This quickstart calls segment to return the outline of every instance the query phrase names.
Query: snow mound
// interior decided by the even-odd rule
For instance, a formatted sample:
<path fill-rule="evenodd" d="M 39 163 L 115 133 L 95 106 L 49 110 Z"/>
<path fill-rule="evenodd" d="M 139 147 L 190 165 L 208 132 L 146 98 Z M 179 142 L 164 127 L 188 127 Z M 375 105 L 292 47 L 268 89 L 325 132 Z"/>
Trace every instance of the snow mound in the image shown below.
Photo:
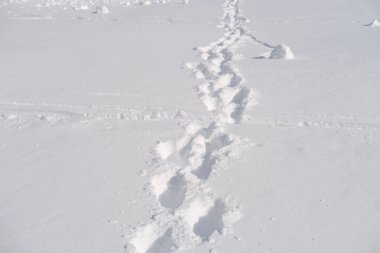
<path fill-rule="evenodd" d="M 166 160 L 173 152 L 173 144 L 169 141 L 165 142 L 159 142 L 156 147 L 155 149 L 157 153 L 161 159 Z"/>
<path fill-rule="evenodd" d="M 365 26 L 372 27 L 380 27 L 380 20 L 379 22 L 376 18 L 375 20 Z"/>
<path fill-rule="evenodd" d="M 294 59 L 294 55 L 291 50 L 287 45 L 281 44 L 277 46 L 276 45 L 272 51 L 269 57 L 271 59 L 285 59 L 287 60 Z"/>

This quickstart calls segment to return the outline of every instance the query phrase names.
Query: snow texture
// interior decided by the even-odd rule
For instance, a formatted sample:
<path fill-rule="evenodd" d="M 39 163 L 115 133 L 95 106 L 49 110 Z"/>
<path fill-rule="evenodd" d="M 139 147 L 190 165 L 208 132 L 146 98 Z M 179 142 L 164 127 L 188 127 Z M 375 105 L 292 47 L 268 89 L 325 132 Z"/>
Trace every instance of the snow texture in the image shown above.
<path fill-rule="evenodd" d="M 380 2 L 372 0 L 269 1 L 258 0 L 4 0 L 0 2 L 1 91 L 0 98 L 0 252 L 13 253 L 103 253 L 250 252 L 335 253 L 380 252 L 379 173 L 380 125 L 379 95 L 380 35 L 375 27 L 380 26 L 378 19 L 364 26 L 371 18 L 379 16 Z"/>

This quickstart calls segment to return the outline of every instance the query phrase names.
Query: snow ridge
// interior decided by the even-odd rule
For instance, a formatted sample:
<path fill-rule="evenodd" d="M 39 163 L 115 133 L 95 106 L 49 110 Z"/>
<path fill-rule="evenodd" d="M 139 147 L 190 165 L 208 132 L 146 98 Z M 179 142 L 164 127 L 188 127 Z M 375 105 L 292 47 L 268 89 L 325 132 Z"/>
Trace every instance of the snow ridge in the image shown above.
<path fill-rule="evenodd" d="M 224 14 L 220 24 L 225 31 L 224 37 L 206 46 L 197 48 L 200 54 L 201 62 L 197 64 L 187 63 L 185 65 L 201 83 L 197 89 L 200 100 L 205 106 L 211 117 L 211 122 L 206 123 L 198 122 L 183 124 L 184 132 L 182 136 L 176 139 L 158 142 L 154 150 L 155 157 L 151 162 L 152 171 L 148 171 L 150 193 L 156 198 L 157 205 L 150 220 L 133 228 L 126 236 L 128 241 L 125 247 L 127 253 L 141 253 L 158 252 L 162 253 L 177 252 L 186 252 L 205 242 L 217 240 L 218 234 L 222 235 L 231 232 L 231 227 L 241 216 L 239 207 L 231 197 L 221 197 L 214 193 L 208 183 L 216 175 L 218 170 L 227 167 L 229 161 L 240 152 L 242 145 L 241 139 L 227 132 L 228 125 L 241 123 L 246 119 L 245 112 L 255 101 L 253 91 L 243 85 L 244 80 L 237 68 L 233 66 L 234 52 L 244 41 L 252 40 L 250 34 L 243 24 L 246 20 L 240 13 L 239 0 L 225 0 L 223 6 Z"/>

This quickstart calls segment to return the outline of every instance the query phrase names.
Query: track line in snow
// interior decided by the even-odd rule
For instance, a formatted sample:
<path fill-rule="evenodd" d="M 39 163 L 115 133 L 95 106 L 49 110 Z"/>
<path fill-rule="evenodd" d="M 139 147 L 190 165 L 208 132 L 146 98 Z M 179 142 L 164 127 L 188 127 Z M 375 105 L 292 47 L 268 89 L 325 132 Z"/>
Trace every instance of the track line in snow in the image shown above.
<path fill-rule="evenodd" d="M 322 127 L 327 128 L 372 127 L 377 128 L 380 124 L 363 121 L 357 125 L 348 123 L 358 119 L 349 119 L 339 115 L 332 119 L 327 115 L 296 115 L 276 113 L 263 113 L 253 112 L 250 120 L 246 115 L 248 109 L 256 103 L 255 93 L 249 88 L 244 86 L 245 80 L 239 70 L 233 63 L 236 59 L 235 50 L 245 42 L 251 42 L 271 50 L 270 55 L 266 58 L 279 59 L 290 59 L 294 57 L 289 47 L 283 45 L 273 46 L 255 37 L 243 24 L 248 20 L 241 14 L 239 0 L 225 0 L 223 6 L 224 14 L 219 25 L 225 30 L 224 36 L 206 46 L 196 48 L 199 54 L 200 63 L 185 63 L 183 67 L 189 69 L 200 83 L 197 88 L 200 101 L 204 105 L 210 116 L 207 124 L 203 121 L 185 124 L 183 135 L 177 138 L 157 143 L 154 152 L 156 157 L 152 159 L 151 165 L 146 171 L 149 192 L 156 198 L 156 208 L 150 211 L 154 214 L 151 219 L 132 228 L 127 232 L 126 253 L 137 253 L 160 252 L 164 253 L 177 252 L 187 252 L 195 249 L 197 245 L 221 238 L 217 234 L 224 235 L 232 232 L 231 227 L 241 216 L 240 207 L 236 203 L 233 197 L 218 196 L 210 186 L 209 182 L 217 175 L 217 171 L 223 167 L 227 168 L 229 162 L 242 151 L 243 143 L 242 138 L 233 135 L 228 132 L 229 125 L 242 123 L 282 127 Z"/>
<path fill-rule="evenodd" d="M 243 42 L 251 40 L 243 24 L 244 17 L 240 14 L 239 0 L 225 0 L 223 6 L 224 14 L 220 23 L 225 31 L 224 36 L 217 41 L 206 46 L 197 48 L 200 55 L 200 63 L 185 63 L 184 66 L 192 71 L 195 78 L 201 82 L 197 89 L 200 100 L 205 106 L 210 116 L 209 122 L 200 121 L 184 125 L 184 133 L 180 137 L 158 143 L 154 149 L 156 156 L 151 162 L 151 168 L 148 168 L 147 177 L 150 185 L 149 190 L 156 200 L 156 210 L 152 210 L 154 214 L 150 220 L 131 229 L 127 234 L 126 252 L 144 253 L 151 252 L 185 252 L 195 248 L 199 244 L 218 238 L 217 234 L 223 235 L 231 231 L 232 224 L 240 218 L 240 207 L 236 205 L 233 198 L 221 197 L 214 193 L 208 183 L 212 178 L 216 176 L 219 169 L 226 166 L 230 160 L 241 152 L 243 142 L 241 138 L 228 133 L 228 125 L 243 123 L 247 109 L 254 104 L 254 92 L 243 85 L 244 79 L 233 63 L 235 56 L 234 52 Z"/>
<path fill-rule="evenodd" d="M 223 6 L 224 14 L 219 25 L 224 29 L 225 33 L 220 39 L 205 46 L 196 48 L 199 54 L 200 62 L 196 63 L 186 63 L 182 66 L 191 71 L 195 78 L 200 83 L 197 88 L 200 102 L 204 105 L 209 115 L 209 122 L 199 121 L 184 125 L 183 135 L 175 139 L 158 142 L 153 150 L 156 157 L 152 159 L 150 166 L 146 171 L 147 179 L 149 185 L 148 189 L 156 200 L 156 207 L 150 211 L 154 214 L 151 219 L 132 228 L 127 232 L 126 252 L 131 253 L 164 252 L 187 252 L 194 249 L 200 244 L 220 239 L 220 235 L 232 233 L 232 226 L 241 216 L 240 208 L 232 197 L 218 196 L 210 186 L 209 182 L 217 175 L 220 168 L 227 168 L 231 159 L 239 155 L 243 148 L 245 142 L 240 137 L 232 135 L 228 131 L 229 126 L 236 124 L 251 124 L 280 127 L 303 127 L 348 129 L 379 128 L 380 124 L 377 118 L 362 119 L 341 115 L 305 115 L 257 112 L 252 112 L 250 120 L 246 115 L 250 107 L 256 103 L 256 97 L 254 91 L 244 85 L 245 79 L 233 62 L 237 59 L 235 50 L 245 43 L 250 42 L 264 47 L 271 51 L 266 58 L 277 59 L 290 59 L 294 57 L 289 47 L 283 45 L 273 46 L 255 37 L 245 26 L 247 19 L 242 15 L 238 0 L 225 0 Z"/>
<path fill-rule="evenodd" d="M 0 102 L 0 119 L 17 119 L 28 122 L 37 121 L 46 121 L 50 123 L 66 123 L 97 120 L 119 120 L 142 121 L 183 121 L 183 122 L 203 119 L 207 119 L 208 115 L 197 114 L 188 112 L 173 110 L 166 110 L 160 107 L 154 107 L 130 105 L 122 105 L 118 104 L 113 105 L 99 104 L 67 104 L 57 103 L 35 102 L 8 102 Z"/>
<path fill-rule="evenodd" d="M 243 24 L 246 19 L 240 14 L 239 1 L 225 1 L 223 8 L 224 14 L 221 24 L 225 31 L 225 35 L 219 40 L 204 47 L 198 47 L 197 49 L 200 54 L 201 62 L 197 64 L 187 63 L 184 65 L 191 70 L 196 78 L 202 81 L 198 88 L 198 95 L 208 111 L 215 117 L 215 121 L 231 124 L 243 122 L 246 109 L 255 103 L 254 92 L 243 85 L 244 79 L 236 67 L 232 64 L 234 60 L 234 50 L 250 38 L 249 33 Z"/>
<path fill-rule="evenodd" d="M 165 110 L 160 107 L 153 107 L 130 105 L 110 104 L 106 105 L 102 104 L 70 104 L 39 102 L 14 102 L 0 101 L 0 120 L 5 120 L 18 123 L 46 122 L 53 125 L 92 121 L 112 120 L 131 121 L 172 121 L 185 123 L 186 122 L 202 121 L 212 122 L 213 117 L 205 114 L 201 115 L 188 112 L 171 110 Z M 245 121 L 245 124 L 259 125 L 273 127 L 288 127 L 292 128 L 301 127 L 305 127 L 317 129 L 348 129 L 352 130 L 373 129 L 380 129 L 380 117 L 376 117 L 335 114 L 323 114 L 319 113 L 309 114 L 295 113 L 265 112 L 255 111 L 249 113 L 250 118 Z"/>
<path fill-rule="evenodd" d="M 372 117 L 348 115 L 334 114 L 302 114 L 292 113 L 266 112 L 254 112 L 250 114 L 250 119 L 246 122 L 247 124 L 260 125 L 272 127 L 290 127 L 292 128 L 303 127 L 319 129 L 338 129 L 361 130 L 365 129 L 368 130 L 374 129 L 372 130 L 380 129 L 380 117 Z"/>
<path fill-rule="evenodd" d="M 33 5 L 37 8 L 61 7 L 66 8 L 70 7 L 74 10 L 84 11 L 89 10 L 93 10 L 93 13 L 105 14 L 109 13 L 103 9 L 108 7 L 105 6 L 120 7 L 131 7 L 142 6 L 159 5 L 163 5 L 171 3 L 176 3 L 187 4 L 189 0 L 126 0 L 122 1 L 116 0 L 98 1 L 88 0 L 77 1 L 65 0 L 53 0 L 55 1 L 47 0 L 41 0 L 37 1 L 29 0 L 7 0 L 0 2 L 0 8 L 3 7 L 14 4 L 24 5 L 29 4 Z"/>

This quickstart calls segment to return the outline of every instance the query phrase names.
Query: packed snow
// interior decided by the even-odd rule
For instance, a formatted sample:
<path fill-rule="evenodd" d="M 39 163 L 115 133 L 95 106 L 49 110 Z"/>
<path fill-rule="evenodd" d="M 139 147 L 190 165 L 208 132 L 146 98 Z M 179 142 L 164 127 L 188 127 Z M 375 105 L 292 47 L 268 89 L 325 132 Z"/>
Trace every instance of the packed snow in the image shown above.
<path fill-rule="evenodd" d="M 259 0 L 0 0 L 0 68 L 2 73 L 0 99 L 0 252 L 13 253 L 173 253 L 177 252 L 222 253 L 236 252 L 327 253 L 380 253 L 380 183 L 380 70 L 380 22 L 380 2 L 376 0 L 267 1 Z"/>

